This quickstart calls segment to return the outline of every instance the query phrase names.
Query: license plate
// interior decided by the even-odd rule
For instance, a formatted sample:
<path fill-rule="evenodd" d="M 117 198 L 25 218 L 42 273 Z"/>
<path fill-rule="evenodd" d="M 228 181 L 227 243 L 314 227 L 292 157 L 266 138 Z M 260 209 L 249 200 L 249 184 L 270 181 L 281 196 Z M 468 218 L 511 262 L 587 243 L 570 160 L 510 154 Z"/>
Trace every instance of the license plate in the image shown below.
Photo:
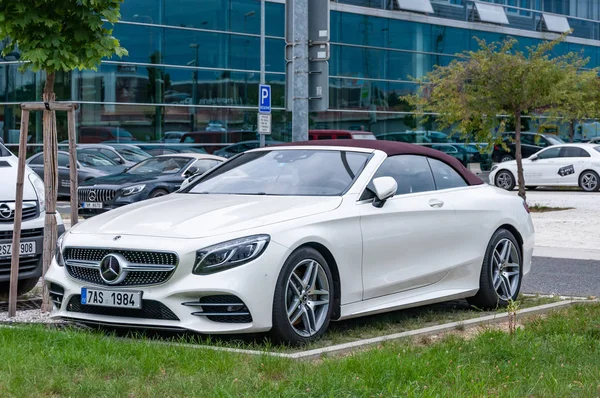
<path fill-rule="evenodd" d="M 103 203 L 93 202 L 83 202 L 82 204 L 82 208 L 95 209 L 102 209 L 103 207 Z"/>
<path fill-rule="evenodd" d="M 104 290 L 85 287 L 81 289 L 81 304 L 86 305 L 110 307 L 125 308 L 141 309 L 141 300 L 142 292 L 136 291 L 118 291 Z"/>
<path fill-rule="evenodd" d="M 32 256 L 36 254 L 36 242 L 21 242 L 20 245 L 20 253 L 19 253 L 21 257 L 28 256 Z M 11 257 L 12 253 L 12 243 L 7 243 L 5 244 L 0 244 L 0 258 Z"/>

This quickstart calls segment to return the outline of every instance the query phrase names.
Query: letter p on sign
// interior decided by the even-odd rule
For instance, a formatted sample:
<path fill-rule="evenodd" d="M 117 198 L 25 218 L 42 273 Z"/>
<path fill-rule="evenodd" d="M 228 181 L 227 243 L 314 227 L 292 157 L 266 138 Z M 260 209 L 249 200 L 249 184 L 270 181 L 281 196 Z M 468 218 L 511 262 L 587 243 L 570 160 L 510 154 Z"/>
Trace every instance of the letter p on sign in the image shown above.
<path fill-rule="evenodd" d="M 259 112 L 264 113 L 271 113 L 271 89 L 270 85 L 260 85 L 259 90 Z"/>

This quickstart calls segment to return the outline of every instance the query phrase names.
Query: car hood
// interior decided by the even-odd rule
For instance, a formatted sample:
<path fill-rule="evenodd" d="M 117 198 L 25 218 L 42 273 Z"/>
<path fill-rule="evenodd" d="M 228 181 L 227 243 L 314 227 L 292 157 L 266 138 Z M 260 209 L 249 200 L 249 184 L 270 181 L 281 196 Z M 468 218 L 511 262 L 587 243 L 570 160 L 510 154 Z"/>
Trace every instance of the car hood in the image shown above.
<path fill-rule="evenodd" d="M 187 238 L 194 239 L 252 229 L 259 233 L 259 227 L 331 211 L 340 206 L 342 197 L 317 197 L 233 195 L 179 194 L 172 194 L 166 196 L 141 202 L 116 209 L 89 219 L 73 228 L 73 234 L 106 234 L 146 236 L 172 238 Z"/>
<path fill-rule="evenodd" d="M 179 176 L 176 174 L 163 175 L 157 174 L 146 174 L 140 175 L 124 173 L 119 173 L 95 178 L 84 182 L 79 185 L 82 187 L 98 186 L 100 185 L 104 186 L 109 185 L 121 186 L 139 183 L 145 183 L 157 181 L 165 179 L 173 179 Z M 179 178 L 183 180 L 183 176 Z"/>
<path fill-rule="evenodd" d="M 16 195 L 17 167 L 18 163 L 18 159 L 13 157 L 0 157 L 0 201 L 15 201 Z M 29 175 L 35 173 L 26 165 L 23 195 L 24 200 L 37 200 L 37 196 L 32 184 L 29 179 Z"/>

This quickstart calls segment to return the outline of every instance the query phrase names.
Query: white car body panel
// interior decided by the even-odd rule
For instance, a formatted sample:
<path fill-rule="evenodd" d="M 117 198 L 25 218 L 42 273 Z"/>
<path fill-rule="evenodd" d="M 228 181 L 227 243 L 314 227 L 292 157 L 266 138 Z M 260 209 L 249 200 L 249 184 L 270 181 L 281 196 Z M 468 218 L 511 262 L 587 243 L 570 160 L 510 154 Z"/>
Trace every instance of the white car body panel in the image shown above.
<path fill-rule="evenodd" d="M 600 152 L 594 148 L 600 147 L 598 144 L 566 144 L 551 146 L 535 154 L 534 156 L 546 151 L 566 147 L 574 147 L 584 149 L 591 157 L 563 157 L 533 160 L 530 158 L 522 160 L 525 185 L 534 186 L 556 186 L 575 187 L 579 185 L 579 177 L 583 171 L 593 170 L 600 176 Z M 516 182 L 517 170 L 516 160 L 500 163 L 493 168 L 489 176 L 489 184 L 495 185 L 497 174 L 503 170 L 507 170 L 512 173 Z M 572 173 L 563 175 L 559 174 L 561 169 L 573 166 Z"/>
<path fill-rule="evenodd" d="M 155 286 L 102 287 L 106 289 L 143 291 L 143 299 L 159 301 L 173 311 L 181 321 L 152 320 L 123 316 L 110 316 L 68 311 L 66 303 L 53 311 L 53 317 L 75 319 L 98 323 L 186 329 L 204 333 L 262 332 L 271 329 L 275 285 L 283 264 L 293 251 L 306 244 L 325 250 L 327 260 L 339 271 L 340 300 L 339 319 L 475 295 L 478 289 L 482 262 L 488 242 L 498 228 L 509 224 L 523 239 L 523 273 L 529 273 L 534 241 L 533 224 L 520 199 L 495 187 L 484 185 L 397 196 L 380 208 L 359 199 L 366 186 L 386 156 L 383 152 L 358 148 L 346 148 L 350 151 L 373 153 L 373 157 L 348 191 L 340 197 L 238 195 L 173 194 L 118 209 L 77 224 L 65 237 L 64 247 L 176 252 L 180 262 L 168 282 Z M 197 250 L 223 242 L 257 234 L 268 234 L 272 239 L 263 254 L 247 264 L 210 275 L 192 275 Z M 252 315 L 252 323 L 220 323 L 192 315 L 193 309 L 181 303 L 212 294 L 233 294 L 243 300 Z M 65 268 L 53 263 L 46 276 L 47 284 L 57 283 L 64 288 L 63 304 L 80 293 L 82 287 L 94 285 L 72 278 Z M 444 201 L 443 208 L 432 208 L 429 202 L 434 199 Z M 309 146 L 311 150 L 339 150 L 343 147 L 321 147 Z"/>

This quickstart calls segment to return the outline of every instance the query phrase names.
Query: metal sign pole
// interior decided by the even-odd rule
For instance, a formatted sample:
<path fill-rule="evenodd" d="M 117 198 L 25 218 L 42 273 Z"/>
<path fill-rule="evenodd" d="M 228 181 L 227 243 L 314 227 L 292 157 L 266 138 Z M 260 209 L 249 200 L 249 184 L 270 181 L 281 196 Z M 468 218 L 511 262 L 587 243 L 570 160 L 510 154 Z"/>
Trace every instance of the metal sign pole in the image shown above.
<path fill-rule="evenodd" d="M 309 121 L 309 81 L 308 26 L 309 19 L 308 10 L 308 0 L 293 0 L 293 19 L 292 23 L 293 35 L 293 55 L 292 88 L 293 101 L 292 110 L 292 141 L 296 142 L 308 140 Z"/>
<path fill-rule="evenodd" d="M 260 21 L 261 26 L 260 39 L 260 84 L 263 85 L 265 84 L 265 62 L 266 64 L 265 55 L 265 0 L 261 0 Z M 260 143 L 260 147 L 265 147 L 265 134 L 259 134 Z"/>

